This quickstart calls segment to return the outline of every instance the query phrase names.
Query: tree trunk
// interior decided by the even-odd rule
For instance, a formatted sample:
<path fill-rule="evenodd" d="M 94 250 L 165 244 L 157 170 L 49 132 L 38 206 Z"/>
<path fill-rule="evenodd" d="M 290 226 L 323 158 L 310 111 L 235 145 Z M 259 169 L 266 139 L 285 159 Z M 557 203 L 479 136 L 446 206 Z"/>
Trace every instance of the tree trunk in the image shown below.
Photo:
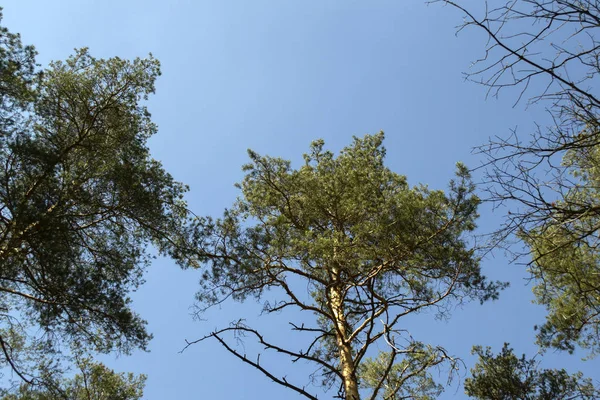
<path fill-rule="evenodd" d="M 357 377 L 354 368 L 354 364 L 351 344 L 347 342 L 347 327 L 343 304 L 342 293 L 342 288 L 338 285 L 334 285 L 330 288 L 329 295 L 332 312 L 335 319 L 336 331 L 336 338 L 339 351 L 339 355 L 341 370 L 345 392 L 345 400 L 360 400 Z"/>

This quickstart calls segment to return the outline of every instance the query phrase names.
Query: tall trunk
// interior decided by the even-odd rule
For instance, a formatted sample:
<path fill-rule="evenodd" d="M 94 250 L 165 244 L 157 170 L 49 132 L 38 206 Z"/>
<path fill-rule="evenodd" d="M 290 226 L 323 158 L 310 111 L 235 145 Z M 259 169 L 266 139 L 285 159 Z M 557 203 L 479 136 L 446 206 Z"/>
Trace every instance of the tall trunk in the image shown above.
<path fill-rule="evenodd" d="M 344 387 L 346 396 L 346 400 L 360 400 L 358 389 L 358 382 L 356 374 L 354 370 L 354 365 L 351 344 L 347 342 L 347 330 L 346 317 L 344 311 L 342 295 L 342 290 L 340 286 L 336 284 L 331 287 L 329 291 L 329 297 L 331 304 L 332 313 L 335 319 L 336 331 L 336 338 L 339 351 L 339 356 Z"/>

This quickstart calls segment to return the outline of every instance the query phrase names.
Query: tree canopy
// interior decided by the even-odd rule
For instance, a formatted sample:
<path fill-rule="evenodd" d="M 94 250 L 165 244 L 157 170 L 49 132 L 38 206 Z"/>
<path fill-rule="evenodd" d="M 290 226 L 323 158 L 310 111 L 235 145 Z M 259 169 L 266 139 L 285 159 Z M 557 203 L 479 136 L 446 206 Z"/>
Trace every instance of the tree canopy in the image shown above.
<path fill-rule="evenodd" d="M 137 376 L 131 373 L 118 373 L 87 357 L 77 357 L 75 362 L 78 372 L 71 378 L 61 378 L 54 381 L 52 385 L 42 387 L 25 383 L 20 385 L 16 391 L 4 390 L 5 394 L 0 397 L 3 400 L 138 400 L 142 398 L 146 379 L 145 375 Z"/>
<path fill-rule="evenodd" d="M 293 170 L 290 162 L 249 151 L 250 163 L 242 167 L 247 175 L 239 185 L 242 195 L 221 219 L 201 218 L 196 223 L 196 240 L 209 267 L 202 280 L 198 299 L 200 309 L 216 305 L 230 298 L 239 302 L 251 298 L 264 302 L 264 313 L 277 314 L 296 309 L 307 315 L 303 320 L 288 320 L 292 331 L 297 335 L 298 348 L 275 344 L 241 319 L 194 342 L 214 338 L 230 352 L 277 382 L 311 399 L 317 398 L 308 389 L 279 376 L 276 368 L 269 368 L 260 354 L 255 358 L 239 352 L 228 340 L 227 334 L 254 339 L 267 350 L 314 364 L 313 385 L 327 389 L 335 385 L 343 399 L 359 400 L 361 389 L 370 393 L 369 398 L 402 398 L 412 393 L 436 393 L 440 390 L 427 372 L 430 367 L 445 363 L 453 370 L 456 360 L 442 348 L 418 342 L 397 326 L 404 316 L 428 309 L 443 317 L 453 305 L 472 299 L 483 301 L 495 298 L 503 284 L 488 282 L 480 272 L 479 260 L 468 238 L 475 225 L 479 200 L 474 194 L 467 169 L 459 164 L 448 193 L 421 185 L 411 187 L 404 176 L 394 173 L 384 165 L 383 133 L 357 138 L 337 156 L 325 150 L 323 140 L 314 141 L 302 167 Z M 370 360 L 370 350 L 380 344 L 382 354 Z M 264 301 L 266 291 L 281 297 L 276 301 Z"/>
<path fill-rule="evenodd" d="M 535 358 L 527 359 L 524 355 L 517 357 L 507 343 L 499 354 L 495 356 L 489 347 L 484 349 L 477 345 L 472 352 L 480 357 L 478 362 L 471 371 L 472 377 L 465 379 L 465 393 L 471 397 L 482 400 L 564 400 L 571 399 L 592 400 L 600 397 L 600 391 L 594 388 L 591 379 L 585 378 L 581 373 L 569 374 L 565 369 L 539 369 L 539 362 Z"/>
<path fill-rule="evenodd" d="M 45 370 L 58 366 L 61 352 L 75 343 L 79 348 L 102 352 L 115 351 L 127 352 L 134 348 L 146 348 L 150 336 L 142 319 L 130 308 L 128 294 L 141 283 L 143 271 L 152 257 L 147 244 L 154 243 L 160 251 L 166 251 L 185 222 L 187 212 L 182 197 L 187 188 L 174 180 L 150 154 L 146 142 L 157 130 L 143 102 L 154 90 L 154 83 L 160 72 L 158 61 L 151 57 L 129 61 L 117 58 L 104 60 L 93 58 L 85 48 L 66 60 L 54 62 L 44 70 L 37 70 L 33 46 L 23 46 L 19 36 L 1 27 L 0 37 L 0 366 L 11 368 L 24 382 L 40 384 Z"/>

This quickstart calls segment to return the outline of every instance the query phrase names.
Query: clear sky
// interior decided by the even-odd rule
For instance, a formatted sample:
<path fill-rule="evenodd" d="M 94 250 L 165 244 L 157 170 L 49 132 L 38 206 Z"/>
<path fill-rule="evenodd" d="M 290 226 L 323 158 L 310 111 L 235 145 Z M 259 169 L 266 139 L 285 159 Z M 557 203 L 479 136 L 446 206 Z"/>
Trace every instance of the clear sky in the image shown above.
<path fill-rule="evenodd" d="M 241 165 L 247 161 L 246 148 L 294 160 L 296 167 L 312 139 L 323 138 L 328 148 L 336 151 L 350 142 L 351 136 L 386 131 L 387 165 L 396 172 L 407 175 L 410 183 L 425 183 L 434 188 L 446 188 L 457 160 L 476 167 L 481 160 L 470 149 L 485 142 L 489 136 L 508 134 L 516 126 L 522 134 L 533 128 L 533 121 L 546 118 L 541 110 L 513 107 L 514 93 L 486 101 L 484 89 L 462 79 L 472 60 L 482 55 L 484 40 L 479 31 L 466 31 L 455 37 L 455 27 L 463 17 L 452 9 L 420 0 L 212 0 L 165 1 L 147 0 L 4 0 L 4 25 L 14 32 L 21 32 L 24 43 L 37 46 L 39 64 L 68 57 L 75 48 L 88 46 L 93 56 L 131 58 L 152 53 L 162 62 L 162 74 L 149 106 L 160 132 L 151 142 L 152 152 L 176 178 L 192 187 L 188 197 L 190 208 L 200 215 L 217 215 L 238 196 L 233 184 L 242 178 Z M 148 354 L 139 352 L 130 357 L 102 358 L 108 365 L 119 370 L 149 374 L 145 399 L 294 399 L 298 397 L 237 360 L 213 342 L 200 343 L 180 354 L 185 339 L 194 339 L 241 317 L 256 320 L 260 306 L 228 304 L 205 315 L 206 321 L 193 321 L 190 315 L 200 271 L 182 271 L 169 260 L 159 259 L 150 267 L 145 285 L 133 295 L 135 309 L 147 320 L 154 337 Z M 501 253 L 483 261 L 484 272 L 492 278 L 511 281 L 511 285 L 494 304 L 469 304 L 455 310 L 450 321 L 435 321 L 430 314 L 408 319 L 405 326 L 417 340 L 446 347 L 450 353 L 464 358 L 469 368 L 475 362 L 469 354 L 472 345 L 489 345 L 497 352 L 506 340 L 520 353 L 535 354 L 533 325 L 543 321 L 543 309 L 534 305 L 523 267 L 509 264 Z M 599 360 L 581 361 L 582 354 L 547 354 L 543 366 L 581 370 L 598 380 Z M 504 211 L 482 207 L 480 225 L 482 232 L 496 227 Z M 278 364 L 276 370 L 305 383 L 310 372 L 304 365 Z M 271 320 L 258 323 L 277 340 L 290 340 Z M 456 380 L 441 398 L 463 398 L 461 383 Z M 318 397 L 328 400 L 336 394 L 332 391 Z"/>

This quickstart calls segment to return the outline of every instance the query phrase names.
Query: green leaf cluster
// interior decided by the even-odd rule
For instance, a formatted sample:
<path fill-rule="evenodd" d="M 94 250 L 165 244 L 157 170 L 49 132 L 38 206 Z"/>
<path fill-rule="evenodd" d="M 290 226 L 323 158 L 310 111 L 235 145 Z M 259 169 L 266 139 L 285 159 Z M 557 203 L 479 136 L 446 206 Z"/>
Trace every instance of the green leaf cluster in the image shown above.
<path fill-rule="evenodd" d="M 581 373 L 569 374 L 565 369 L 538 369 L 539 362 L 534 359 L 527 359 L 524 355 L 517 357 L 507 343 L 499 354 L 495 356 L 489 347 L 484 349 L 479 346 L 474 347 L 473 353 L 479 356 L 479 361 L 471 371 L 472 377 L 465 379 L 465 393 L 474 398 L 484 400 L 564 400 L 571 399 L 592 400 L 600 397 L 600 391 L 594 388 L 591 379 L 584 378 Z"/>
<path fill-rule="evenodd" d="M 22 384 L 16 391 L 5 390 L 0 399 L 5 400 L 137 400 L 142 399 L 146 379 L 145 375 L 135 375 L 131 373 L 117 373 L 100 363 L 94 362 L 88 357 L 77 359 L 76 364 L 78 371 L 73 378 L 63 378 L 49 386 L 42 388 L 34 385 Z"/>
<path fill-rule="evenodd" d="M 412 342 L 405 351 L 407 355 L 398 362 L 394 362 L 395 353 L 391 352 L 380 352 L 376 358 L 368 358 L 360 365 L 359 372 L 361 387 L 373 391 L 379 387 L 378 396 L 372 399 L 378 398 L 388 400 L 412 399 L 417 400 L 435 400 L 443 391 L 443 385 L 436 383 L 430 369 L 447 361 L 448 357 L 442 350 L 419 342 Z"/>
<path fill-rule="evenodd" d="M 330 151 L 323 151 L 323 141 L 314 142 L 303 166 L 295 171 L 289 161 L 248 152 L 252 162 L 243 167 L 247 174 L 240 186 L 243 195 L 219 220 L 201 219 L 198 226 L 203 247 L 210 250 L 213 268 L 204 275 L 204 290 L 199 293 L 200 301 L 215 302 L 222 293 L 243 301 L 249 295 L 258 297 L 269 287 L 283 285 L 279 278 L 287 273 L 298 274 L 320 289 L 335 280 L 345 285 L 358 287 L 364 279 L 375 278 L 373 283 L 383 299 L 405 297 L 406 306 L 434 299 L 443 283 L 454 282 L 455 293 L 486 300 L 497 296 L 498 285 L 486 282 L 480 273 L 478 260 L 473 250 L 463 238 L 463 233 L 474 230 L 479 200 L 475 195 L 465 167 L 458 165 L 458 181 L 452 181 L 449 194 L 423 186 L 409 187 L 405 177 L 394 173 L 384 166 L 383 133 L 356 139 L 352 145 L 342 150 L 337 158 Z M 320 307 L 324 307 L 321 290 L 315 290 L 312 295 Z"/>

